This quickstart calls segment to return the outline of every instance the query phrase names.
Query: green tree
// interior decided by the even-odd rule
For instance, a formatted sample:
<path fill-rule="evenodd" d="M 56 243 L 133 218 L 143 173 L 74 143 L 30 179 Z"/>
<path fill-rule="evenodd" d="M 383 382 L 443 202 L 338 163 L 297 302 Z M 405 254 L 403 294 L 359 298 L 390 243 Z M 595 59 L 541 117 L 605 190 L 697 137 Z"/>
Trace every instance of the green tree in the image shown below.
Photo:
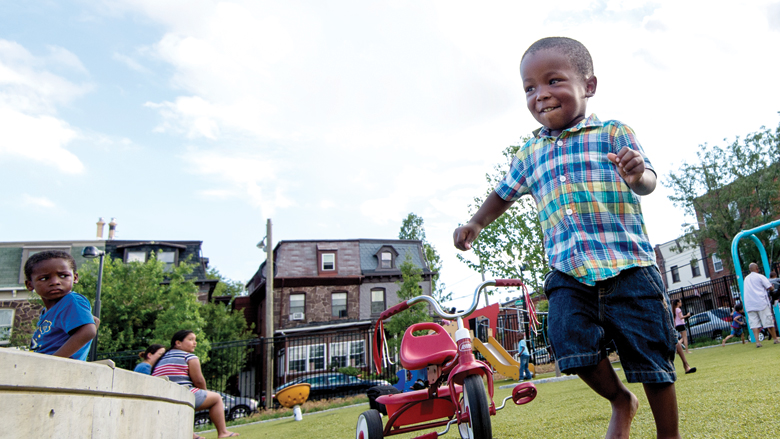
<path fill-rule="evenodd" d="M 214 303 L 207 303 L 200 308 L 200 314 L 205 322 L 203 331 L 213 347 L 209 353 L 209 361 L 201 366 L 204 376 L 211 385 L 210 390 L 224 391 L 229 378 L 239 374 L 245 365 L 250 347 L 246 347 L 239 343 L 224 343 L 252 338 L 252 332 L 241 312 L 233 313 L 226 304 Z M 217 346 L 220 342 L 224 346 Z"/>
<path fill-rule="evenodd" d="M 152 257 L 144 263 L 136 262 L 127 263 L 107 256 L 105 260 L 101 295 L 102 307 L 98 343 L 98 352 L 110 352 L 145 349 L 149 344 L 158 343 L 168 346 L 172 335 L 182 329 L 191 329 L 199 336 L 196 352 L 204 366 L 208 362 L 211 340 L 240 339 L 245 333 L 246 323 L 241 313 L 228 317 L 223 316 L 226 310 L 214 310 L 215 305 L 202 305 L 197 299 L 198 288 L 190 278 L 194 265 L 183 261 L 166 272 L 165 264 Z M 79 267 L 79 282 L 73 290 L 86 296 L 94 303 L 97 278 L 98 260 L 91 260 Z M 210 323 L 206 318 L 215 320 Z"/>
<path fill-rule="evenodd" d="M 530 196 L 524 196 L 515 203 L 501 216 L 483 230 L 473 245 L 473 251 L 478 260 L 474 261 L 461 254 L 457 255 L 458 259 L 474 270 L 480 272 L 488 272 L 499 278 L 520 278 L 529 288 L 531 294 L 543 293 L 543 276 L 549 269 L 548 259 L 544 249 L 543 233 L 534 201 Z M 473 216 L 496 185 L 506 174 L 507 167 L 521 145 L 508 146 L 503 152 L 504 160 L 495 166 L 493 172 L 486 174 L 487 189 L 483 196 L 474 198 L 474 204 L 469 205 L 469 215 Z M 528 139 L 522 139 L 523 144 Z"/>
<path fill-rule="evenodd" d="M 246 289 L 244 283 L 232 280 L 223 276 L 215 267 L 210 267 L 205 276 L 209 279 L 215 279 L 220 281 L 216 286 L 213 295 L 214 297 L 227 296 L 236 297 L 244 294 Z"/>
<path fill-rule="evenodd" d="M 663 184 L 675 192 L 668 198 L 689 217 L 698 219 L 695 223 L 685 225 L 685 242 L 690 245 L 698 245 L 712 238 L 717 244 L 717 254 L 727 266 L 734 269 L 734 263 L 731 259 L 731 243 L 735 235 L 742 230 L 750 229 L 773 221 L 780 213 L 780 169 L 780 124 L 775 130 L 763 127 L 757 132 L 749 134 L 742 139 L 738 138 L 725 146 L 701 144 L 694 163 L 683 162 L 679 169 L 668 174 Z M 739 249 L 742 269 L 747 271 L 747 264 L 752 261 L 760 261 L 759 253 L 751 241 L 743 241 Z M 767 249 L 772 251 L 771 259 L 776 260 L 780 251 L 780 245 L 772 245 L 770 241 L 777 236 L 776 232 L 767 231 L 757 235 Z"/>
<path fill-rule="evenodd" d="M 431 280 L 431 286 L 432 296 L 442 303 L 451 300 L 452 293 L 445 293 L 445 283 L 439 283 L 440 272 L 443 264 L 440 256 L 433 245 L 428 242 L 425 231 L 423 218 L 413 213 L 409 213 L 402 223 L 399 233 L 399 239 L 416 240 L 422 241 L 424 256 L 433 274 Z"/>
<path fill-rule="evenodd" d="M 407 328 L 413 324 L 431 320 L 426 303 L 417 304 L 395 315 L 389 320 L 385 326 L 388 336 L 388 341 L 391 351 L 397 352 L 401 342 L 403 335 Z M 405 301 L 423 294 L 423 290 L 420 284 L 422 281 L 422 270 L 413 263 L 409 255 L 402 263 L 400 267 L 402 274 L 402 281 L 396 282 L 400 287 L 398 294 L 399 302 Z"/>

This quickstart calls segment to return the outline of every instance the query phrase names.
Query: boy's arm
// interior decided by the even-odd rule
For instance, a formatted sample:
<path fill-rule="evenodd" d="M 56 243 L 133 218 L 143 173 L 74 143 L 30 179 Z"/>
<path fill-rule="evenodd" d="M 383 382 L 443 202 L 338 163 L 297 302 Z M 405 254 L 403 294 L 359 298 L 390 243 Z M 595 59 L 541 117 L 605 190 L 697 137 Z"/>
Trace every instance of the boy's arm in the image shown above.
<path fill-rule="evenodd" d="M 631 189 L 638 195 L 648 195 L 653 192 L 656 186 L 657 180 L 655 172 L 645 167 L 644 158 L 641 153 L 627 147 L 623 147 L 617 154 L 611 153 L 607 154 L 608 159 L 617 166 L 618 172 Z"/>
<path fill-rule="evenodd" d="M 478 236 L 483 229 L 506 211 L 515 201 L 507 201 L 502 198 L 493 190 L 477 212 L 468 223 L 456 229 L 453 234 L 454 244 L 456 248 L 463 251 L 471 249 L 471 244 Z"/>
<path fill-rule="evenodd" d="M 53 355 L 61 357 L 69 358 L 90 341 L 94 339 L 97 332 L 95 324 L 92 323 L 81 326 L 75 330 L 68 339 Z"/>

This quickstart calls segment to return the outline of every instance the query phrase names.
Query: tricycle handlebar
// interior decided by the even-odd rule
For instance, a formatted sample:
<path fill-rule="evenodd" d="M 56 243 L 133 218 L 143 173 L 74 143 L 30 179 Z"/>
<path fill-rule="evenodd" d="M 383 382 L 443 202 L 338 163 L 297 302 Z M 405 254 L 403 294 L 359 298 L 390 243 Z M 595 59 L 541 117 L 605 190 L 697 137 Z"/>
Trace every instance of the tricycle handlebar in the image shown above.
<path fill-rule="evenodd" d="M 454 320 L 460 317 L 464 317 L 469 315 L 476 310 L 479 302 L 479 295 L 485 287 L 494 286 L 503 287 L 518 286 L 523 286 L 522 280 L 518 279 L 497 279 L 495 280 L 488 280 L 483 282 L 477 286 L 472 304 L 464 311 L 452 313 L 448 313 L 443 310 L 438 302 L 433 297 L 424 295 L 415 297 L 392 307 L 384 311 L 379 318 L 383 320 L 404 310 L 417 303 L 425 301 L 429 303 L 433 308 L 434 313 L 443 319 L 450 320 Z"/>

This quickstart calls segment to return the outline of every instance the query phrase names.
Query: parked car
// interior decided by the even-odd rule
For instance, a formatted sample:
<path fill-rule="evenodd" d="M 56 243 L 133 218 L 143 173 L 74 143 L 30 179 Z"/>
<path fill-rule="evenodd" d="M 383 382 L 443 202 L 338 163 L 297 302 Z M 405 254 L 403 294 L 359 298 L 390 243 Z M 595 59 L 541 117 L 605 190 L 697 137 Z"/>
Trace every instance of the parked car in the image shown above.
<path fill-rule="evenodd" d="M 276 388 L 276 393 L 285 388 L 296 384 L 307 383 L 311 384 L 310 394 L 309 399 L 319 399 L 327 397 L 359 394 L 365 393 L 368 388 L 379 385 L 391 385 L 387 380 L 366 380 L 353 376 L 340 373 L 326 373 L 322 374 L 312 375 L 296 379 Z"/>
<path fill-rule="evenodd" d="M 226 421 L 238 419 L 249 415 L 258 409 L 258 403 L 256 400 L 246 397 L 238 397 L 217 391 L 217 392 L 222 398 L 225 409 L 225 417 Z M 203 425 L 211 422 L 209 416 L 209 410 L 202 410 L 195 413 L 195 426 Z"/>
<path fill-rule="evenodd" d="M 726 309 L 716 309 L 692 315 L 687 321 L 688 327 L 688 338 L 692 341 L 698 338 L 705 338 L 718 339 L 723 336 L 723 331 L 731 331 L 730 322 L 725 319 L 731 315 L 721 316 Z"/>

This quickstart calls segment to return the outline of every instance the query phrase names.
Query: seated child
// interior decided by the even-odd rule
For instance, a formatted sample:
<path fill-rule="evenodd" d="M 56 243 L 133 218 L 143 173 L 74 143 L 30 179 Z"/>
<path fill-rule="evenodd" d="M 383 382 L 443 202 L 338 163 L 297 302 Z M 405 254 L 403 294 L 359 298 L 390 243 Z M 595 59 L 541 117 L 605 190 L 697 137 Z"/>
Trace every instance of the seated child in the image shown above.
<path fill-rule="evenodd" d="M 736 336 L 740 336 L 743 345 L 746 343 L 744 337 L 743 331 L 743 327 L 746 325 L 744 317 L 744 308 L 741 303 L 737 303 L 734 308 L 734 311 L 732 315 L 731 331 L 730 335 L 729 335 L 722 340 L 722 346 L 726 347 L 725 346 L 726 341 L 731 338 Z"/>
<path fill-rule="evenodd" d="M 548 335 L 562 371 L 577 374 L 597 393 L 611 403 L 612 415 L 606 434 L 609 438 L 627 437 L 639 404 L 638 398 L 619 380 L 606 355 L 605 346 L 614 339 L 628 383 L 642 382 L 654 418 L 658 438 L 678 438 L 679 433 L 674 364 L 676 338 L 670 304 L 645 228 L 639 196 L 651 194 L 656 186 L 656 176 L 632 129 L 616 120 L 602 121 L 587 112 L 588 99 L 595 95 L 597 83 L 591 56 L 583 44 L 569 38 L 555 37 L 538 40 L 521 57 L 520 72 L 529 112 L 543 126 L 518 151 L 507 174 L 468 223 L 456 229 L 453 236 L 456 249 L 468 250 L 484 228 L 505 212 L 521 196 L 529 194 L 535 199 L 543 231 L 545 249 L 552 270 L 545 280 L 545 291 L 549 300 Z"/>
<path fill-rule="evenodd" d="M 42 251 L 29 257 L 24 266 L 25 284 L 28 290 L 34 291 L 42 298 L 45 308 L 40 316 L 31 344 L 31 349 L 35 352 L 86 361 L 89 350 L 97 331 L 89 300 L 81 294 L 71 292 L 78 279 L 75 260 L 69 253 L 62 251 Z"/>

